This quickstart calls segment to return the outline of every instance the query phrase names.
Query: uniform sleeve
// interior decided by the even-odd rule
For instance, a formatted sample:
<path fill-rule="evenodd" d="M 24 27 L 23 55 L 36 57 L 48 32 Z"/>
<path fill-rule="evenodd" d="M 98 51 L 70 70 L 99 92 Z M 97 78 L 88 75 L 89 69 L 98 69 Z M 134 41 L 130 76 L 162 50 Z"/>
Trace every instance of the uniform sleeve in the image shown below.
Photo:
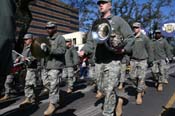
<path fill-rule="evenodd" d="M 72 49 L 73 62 L 74 64 L 72 65 L 78 65 L 80 60 L 77 52 L 75 48 Z"/>
<path fill-rule="evenodd" d="M 148 55 L 148 62 L 153 62 L 154 58 L 154 56 L 152 44 L 151 40 L 147 37 L 145 37 L 146 45 L 145 44 Z"/>
<path fill-rule="evenodd" d="M 132 44 L 133 46 L 134 40 L 134 36 L 130 26 L 129 25 L 124 19 L 120 18 L 119 19 L 120 26 L 119 27 L 120 31 L 124 38 L 124 44 L 125 44 L 124 48 L 126 52 L 129 52 L 131 49 Z"/>
<path fill-rule="evenodd" d="M 84 46 L 81 50 L 85 52 L 86 55 L 92 54 L 93 53 L 95 48 L 94 44 L 95 44 L 93 39 L 92 38 L 90 33 L 88 33 L 87 40 L 87 41 Z"/>
<path fill-rule="evenodd" d="M 58 36 L 56 39 L 56 44 L 55 42 L 56 46 L 55 44 L 56 47 L 51 47 L 50 51 L 50 55 L 61 55 L 65 54 L 66 50 L 66 46 L 65 39 L 63 36 Z"/>
<path fill-rule="evenodd" d="M 164 40 L 164 44 L 165 42 L 164 47 L 166 55 L 168 58 L 172 58 L 173 56 L 172 51 L 171 53 L 171 48 L 169 44 L 165 38 Z"/>

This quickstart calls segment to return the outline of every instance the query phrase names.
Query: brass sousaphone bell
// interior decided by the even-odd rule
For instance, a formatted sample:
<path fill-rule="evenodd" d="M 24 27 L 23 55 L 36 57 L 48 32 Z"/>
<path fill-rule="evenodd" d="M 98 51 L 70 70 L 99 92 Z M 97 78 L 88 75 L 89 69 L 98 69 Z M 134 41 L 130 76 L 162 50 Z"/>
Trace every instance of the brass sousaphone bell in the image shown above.
<path fill-rule="evenodd" d="M 108 38 L 109 40 L 111 33 L 111 26 L 108 20 L 106 19 L 98 19 L 95 21 L 94 22 L 92 26 L 91 31 L 92 37 L 98 44 L 103 43 L 107 41 Z"/>
<path fill-rule="evenodd" d="M 43 51 L 41 48 L 41 44 L 44 44 L 42 43 L 47 44 L 45 45 L 49 48 L 48 49 L 50 48 L 50 43 L 48 39 L 44 38 L 38 38 L 34 39 L 34 40 L 31 45 L 31 52 L 34 57 L 39 59 L 42 58 L 49 56 L 48 55 L 48 51 Z"/>
<path fill-rule="evenodd" d="M 93 38 L 97 43 L 98 44 L 105 44 L 106 48 L 110 50 L 110 51 L 114 51 L 116 53 L 117 53 L 116 51 L 121 51 L 121 48 L 122 50 L 124 44 L 123 40 L 123 36 L 120 33 L 113 29 L 110 23 L 107 19 L 98 19 L 93 23 L 91 31 L 92 40 Z"/>

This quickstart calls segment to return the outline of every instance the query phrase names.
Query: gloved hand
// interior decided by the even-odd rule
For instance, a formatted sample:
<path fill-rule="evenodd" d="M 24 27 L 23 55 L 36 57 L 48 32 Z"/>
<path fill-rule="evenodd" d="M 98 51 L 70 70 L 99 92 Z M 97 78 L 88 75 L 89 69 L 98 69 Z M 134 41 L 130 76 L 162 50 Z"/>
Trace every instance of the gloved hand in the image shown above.
<path fill-rule="evenodd" d="M 153 66 L 153 62 L 151 60 L 150 62 L 149 60 L 148 65 L 149 68 Z"/>
<path fill-rule="evenodd" d="M 48 45 L 47 47 L 46 43 L 41 43 L 40 47 L 42 51 L 43 50 L 45 52 L 49 51 L 48 50 Z"/>

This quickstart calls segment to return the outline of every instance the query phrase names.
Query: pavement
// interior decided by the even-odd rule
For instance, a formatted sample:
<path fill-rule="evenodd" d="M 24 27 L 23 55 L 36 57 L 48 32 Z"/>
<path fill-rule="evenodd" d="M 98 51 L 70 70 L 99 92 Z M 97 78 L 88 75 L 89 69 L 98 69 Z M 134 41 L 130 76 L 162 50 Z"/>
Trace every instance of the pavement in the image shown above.
<path fill-rule="evenodd" d="M 141 105 L 136 105 L 135 100 L 135 88 L 129 83 L 125 88 L 126 91 L 129 96 L 128 102 L 125 103 L 123 109 L 123 116 L 175 116 L 175 64 L 171 64 L 171 67 L 168 72 L 169 72 L 169 84 L 165 85 L 164 88 L 163 92 L 157 92 L 156 88 L 154 87 L 154 83 L 150 77 L 151 77 L 150 70 L 148 70 L 147 75 L 146 84 L 148 87 L 146 91 L 146 93 L 143 98 L 143 104 Z M 102 107 L 103 99 L 99 100 L 98 101 L 95 97 L 94 87 L 88 85 L 84 82 L 77 84 L 77 88 L 72 94 L 68 94 L 64 91 L 66 87 L 62 87 L 60 93 L 61 98 L 60 99 L 60 105 L 54 115 L 55 116 L 102 116 Z M 32 105 L 24 109 L 20 109 L 19 107 L 19 103 L 24 100 L 24 96 L 19 96 L 4 102 L 0 102 L 0 116 L 42 116 L 44 111 L 47 107 L 49 100 L 46 98 L 49 96 L 44 96 L 39 99 L 42 99 L 39 105 Z"/>

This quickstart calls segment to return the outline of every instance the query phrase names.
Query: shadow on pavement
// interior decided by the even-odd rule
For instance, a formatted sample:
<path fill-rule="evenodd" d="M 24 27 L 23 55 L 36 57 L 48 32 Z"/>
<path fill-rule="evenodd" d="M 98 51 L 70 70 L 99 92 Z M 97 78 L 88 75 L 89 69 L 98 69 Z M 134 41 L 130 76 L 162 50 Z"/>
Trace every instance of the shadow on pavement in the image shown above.
<path fill-rule="evenodd" d="M 133 86 L 129 86 L 125 88 L 125 92 L 127 92 L 129 96 L 136 96 L 137 92 L 136 93 L 136 88 L 132 87 Z"/>
<path fill-rule="evenodd" d="M 62 91 L 60 89 L 60 106 L 57 108 L 59 109 L 64 107 L 77 100 L 85 96 L 82 92 L 78 92 L 69 94 L 66 93 L 68 92 Z"/>
<path fill-rule="evenodd" d="M 75 110 L 76 109 L 69 109 L 65 111 L 60 113 L 56 113 L 52 116 L 78 116 L 74 114 Z"/>
<path fill-rule="evenodd" d="M 162 107 L 166 110 L 160 115 L 163 116 L 175 116 L 175 108 L 168 108 Z"/>
<path fill-rule="evenodd" d="M 37 111 L 39 107 L 37 106 L 39 105 L 30 105 L 30 106 L 23 108 L 18 108 L 10 111 L 3 114 L 2 116 L 30 116 L 35 112 Z"/>
<path fill-rule="evenodd" d="M 2 109 L 9 106 L 19 100 L 21 98 L 17 97 L 19 98 L 11 98 L 7 100 L 1 101 L 0 102 L 0 109 Z"/>

